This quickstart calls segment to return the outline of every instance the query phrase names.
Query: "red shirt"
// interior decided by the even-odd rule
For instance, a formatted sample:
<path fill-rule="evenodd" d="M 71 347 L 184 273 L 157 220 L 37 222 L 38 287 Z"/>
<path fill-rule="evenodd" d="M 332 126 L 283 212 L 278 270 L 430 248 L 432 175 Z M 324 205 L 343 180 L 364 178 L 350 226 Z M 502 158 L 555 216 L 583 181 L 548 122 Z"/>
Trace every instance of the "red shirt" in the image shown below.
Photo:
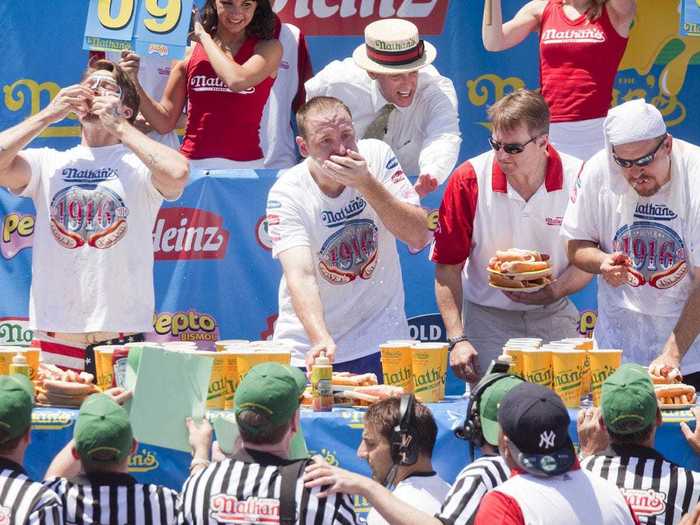
<path fill-rule="evenodd" d="M 239 161 L 257 160 L 263 157 L 259 136 L 260 124 L 264 108 L 274 81 L 270 76 L 257 85 L 241 92 L 232 92 L 215 72 L 202 46 L 197 43 L 187 66 L 188 121 L 181 149 L 182 154 L 191 159 L 199 159 L 216 157 Z M 248 37 L 234 57 L 237 64 L 243 64 L 254 54 L 258 38 Z"/>
<path fill-rule="evenodd" d="M 587 20 L 585 14 L 572 21 L 563 12 L 562 0 L 550 0 L 543 12 L 540 27 L 540 82 L 542 93 L 550 108 L 552 122 L 570 122 L 605 117 L 611 102 L 613 85 L 618 67 L 624 53 L 628 39 L 620 35 L 610 21 L 607 7 L 603 6 L 601 17 L 591 22 Z"/>

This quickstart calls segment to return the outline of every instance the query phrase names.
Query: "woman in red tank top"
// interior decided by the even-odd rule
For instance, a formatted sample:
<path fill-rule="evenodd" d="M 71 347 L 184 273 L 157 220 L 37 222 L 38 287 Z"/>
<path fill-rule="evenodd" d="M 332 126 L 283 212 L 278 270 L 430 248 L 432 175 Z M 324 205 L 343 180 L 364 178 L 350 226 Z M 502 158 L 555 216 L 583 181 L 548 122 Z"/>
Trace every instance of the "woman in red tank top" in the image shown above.
<path fill-rule="evenodd" d="M 158 103 L 139 87 L 141 98 L 141 112 L 154 129 L 163 134 L 174 129 L 187 101 L 187 124 L 181 152 L 191 160 L 201 160 L 200 167 L 216 168 L 239 167 L 262 167 L 263 154 L 260 144 L 259 131 L 263 110 L 275 78 L 282 54 L 281 44 L 273 36 L 275 16 L 269 0 L 206 0 L 201 17 L 196 13 L 191 39 L 194 43 L 183 60 L 174 64 L 162 98 Z"/>
<path fill-rule="evenodd" d="M 604 146 L 603 121 L 611 102 L 615 76 L 626 47 L 630 27 L 636 12 L 636 0 L 531 0 L 518 11 L 514 18 L 503 24 L 502 19 L 501 0 L 485 0 L 482 37 L 485 48 L 490 51 L 506 50 L 519 44 L 532 32 L 539 31 L 540 86 L 551 113 L 550 140 L 558 150 L 586 160 Z"/>

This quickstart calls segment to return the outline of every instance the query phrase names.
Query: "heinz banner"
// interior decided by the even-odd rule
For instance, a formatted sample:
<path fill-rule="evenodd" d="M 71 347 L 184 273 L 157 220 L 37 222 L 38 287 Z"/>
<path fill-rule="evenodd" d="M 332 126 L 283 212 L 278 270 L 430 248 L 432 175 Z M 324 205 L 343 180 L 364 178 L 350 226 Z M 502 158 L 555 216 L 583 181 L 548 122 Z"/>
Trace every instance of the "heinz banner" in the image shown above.
<path fill-rule="evenodd" d="M 183 198 L 162 208 L 153 231 L 157 312 L 154 318 L 154 338 L 192 340 L 207 344 L 219 338 L 269 338 L 276 316 L 280 265 L 270 257 L 270 244 L 264 219 L 266 195 L 277 173 L 263 170 L 204 175 L 195 172 Z M 315 72 L 331 60 L 347 57 L 360 42 L 365 24 L 380 18 L 401 17 L 412 20 L 438 51 L 436 67 L 453 81 L 458 92 L 462 138 L 461 161 L 488 149 L 486 111 L 491 103 L 516 88 L 538 86 L 537 36 L 511 50 L 495 54 L 484 51 L 481 40 L 482 2 L 474 0 L 275 0 L 274 9 L 284 21 L 299 26 L 307 36 Z M 5 129 L 38 112 L 62 87 L 78 81 L 88 59 L 84 47 L 89 0 L 11 0 L 0 3 L 0 17 L 7 29 L 0 47 L 4 60 L 1 72 L 0 129 Z M 614 88 L 614 104 L 642 96 L 660 109 L 672 135 L 700 144 L 700 111 L 699 38 L 679 36 L 681 11 L 679 1 L 639 0 L 637 16 Z M 27 318 L 34 212 L 30 201 L 12 197 L 6 190 L 0 188 L 0 344 L 27 344 L 31 339 Z M 400 246 L 407 308 L 413 337 L 431 341 L 446 337 L 434 300 L 432 264 L 427 260 L 427 249 L 413 255 Z M 172 24 L 171 1 L 100 0 L 116 19 L 125 2 L 133 8 L 134 26 L 149 17 Z M 79 142 L 79 122 L 69 118 L 52 125 L 31 146 L 67 149 Z M 590 333 L 595 321 L 595 290 L 588 289 L 574 298 L 582 313 L 580 333 Z M 505 17 L 511 17 L 526 1 L 502 0 Z M 439 206 L 442 188 L 423 202 L 432 211 Z M 126 39 L 139 35 L 137 27 Z M 162 18 L 147 14 L 146 7 Z M 187 1 L 172 0 L 185 7 Z M 183 7 L 180 18 L 188 17 Z"/>

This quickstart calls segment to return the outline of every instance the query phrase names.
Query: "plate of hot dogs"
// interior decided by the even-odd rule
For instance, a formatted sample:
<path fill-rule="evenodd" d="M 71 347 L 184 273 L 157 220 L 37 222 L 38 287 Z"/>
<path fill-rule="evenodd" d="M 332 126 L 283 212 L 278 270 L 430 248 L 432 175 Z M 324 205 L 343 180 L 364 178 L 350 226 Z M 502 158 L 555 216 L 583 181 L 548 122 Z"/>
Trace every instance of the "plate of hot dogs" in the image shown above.
<path fill-rule="evenodd" d="M 489 286 L 503 290 L 525 292 L 533 292 L 543 288 L 552 282 L 551 276 L 552 270 L 548 255 L 535 251 L 512 248 L 507 250 L 497 251 L 495 256 L 490 259 L 487 269 L 489 276 Z"/>
<path fill-rule="evenodd" d="M 682 384 L 682 375 L 678 369 L 672 369 L 668 367 L 664 367 L 661 371 L 661 375 L 650 374 L 654 387 L 659 407 L 664 410 L 675 410 L 686 409 L 695 406 L 697 399 L 696 389 L 691 385 Z"/>

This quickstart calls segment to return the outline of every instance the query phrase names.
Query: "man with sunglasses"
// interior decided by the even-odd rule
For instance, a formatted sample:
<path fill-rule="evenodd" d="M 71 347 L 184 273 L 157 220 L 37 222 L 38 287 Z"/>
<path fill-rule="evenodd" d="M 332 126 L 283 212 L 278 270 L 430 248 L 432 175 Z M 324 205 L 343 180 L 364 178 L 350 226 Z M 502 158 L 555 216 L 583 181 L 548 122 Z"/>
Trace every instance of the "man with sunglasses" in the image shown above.
<path fill-rule="evenodd" d="M 594 335 L 599 347 L 624 349 L 623 360 L 645 364 L 652 363 L 651 372 L 664 375 L 682 364 L 686 382 L 700 388 L 700 342 L 696 340 L 700 327 L 700 288 L 696 285 L 700 274 L 700 188 L 697 183 L 700 166 L 700 148 L 669 136 L 661 113 L 653 106 L 638 98 L 611 109 L 605 121 L 606 148 L 587 162 L 575 186 L 562 228 L 571 261 L 581 269 L 598 275 L 598 315 Z"/>
<path fill-rule="evenodd" d="M 455 170 L 444 193 L 431 258 L 437 264 L 435 282 L 436 296 L 450 343 L 450 364 L 457 375 L 474 384 L 491 361 L 499 355 L 505 342 L 511 337 L 540 337 L 549 340 L 578 336 L 579 313 L 567 296 L 579 290 L 590 280 L 590 276 L 569 264 L 558 230 L 568 202 L 569 192 L 581 167 L 581 161 L 557 152 L 548 142 L 549 110 L 542 96 L 535 91 L 519 90 L 504 97 L 490 108 L 489 116 L 492 123 L 491 150 L 465 162 Z M 486 267 L 496 251 L 511 248 L 536 250 L 549 255 L 555 280 L 535 293 L 505 292 L 489 287 Z"/>

